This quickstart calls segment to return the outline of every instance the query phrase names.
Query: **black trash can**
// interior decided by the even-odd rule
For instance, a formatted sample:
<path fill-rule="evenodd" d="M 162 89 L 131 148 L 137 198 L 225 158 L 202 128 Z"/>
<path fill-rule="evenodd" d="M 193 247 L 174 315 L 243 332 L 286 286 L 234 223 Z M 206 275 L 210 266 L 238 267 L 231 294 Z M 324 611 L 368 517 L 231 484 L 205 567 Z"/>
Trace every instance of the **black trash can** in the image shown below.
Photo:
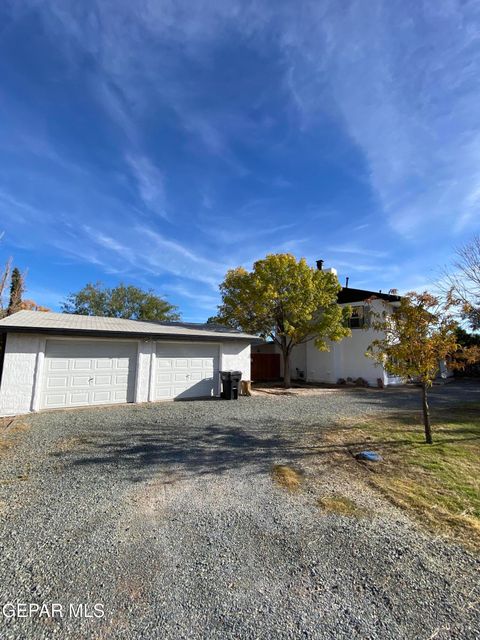
<path fill-rule="evenodd" d="M 222 384 L 222 388 L 221 397 L 228 400 L 238 399 L 239 393 L 240 384 L 242 373 L 239 371 L 220 371 L 220 376 Z"/>

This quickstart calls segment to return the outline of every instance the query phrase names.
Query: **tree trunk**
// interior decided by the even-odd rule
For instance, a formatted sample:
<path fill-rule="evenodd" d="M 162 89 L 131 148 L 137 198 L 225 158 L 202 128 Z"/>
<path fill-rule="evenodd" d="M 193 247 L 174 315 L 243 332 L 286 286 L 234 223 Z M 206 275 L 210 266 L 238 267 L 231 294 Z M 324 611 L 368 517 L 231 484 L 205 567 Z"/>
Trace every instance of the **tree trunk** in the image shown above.
<path fill-rule="evenodd" d="M 284 386 L 285 388 L 289 388 L 291 387 L 290 364 L 289 354 L 288 350 L 283 350 L 283 354 L 284 374 Z"/>
<path fill-rule="evenodd" d="M 422 402 L 424 423 L 425 435 L 425 440 L 427 444 L 433 444 L 431 429 L 429 409 L 427 394 L 427 387 L 425 383 L 422 383 Z"/>

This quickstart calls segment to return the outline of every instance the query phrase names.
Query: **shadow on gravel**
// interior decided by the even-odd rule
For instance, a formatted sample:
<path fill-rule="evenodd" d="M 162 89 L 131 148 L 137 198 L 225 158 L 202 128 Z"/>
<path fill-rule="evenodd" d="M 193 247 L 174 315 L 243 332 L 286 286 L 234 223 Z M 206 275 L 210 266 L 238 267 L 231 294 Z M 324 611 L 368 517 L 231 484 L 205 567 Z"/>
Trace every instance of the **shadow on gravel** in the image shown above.
<path fill-rule="evenodd" d="M 287 454 L 290 462 L 304 455 L 304 450 L 296 442 L 280 436 L 270 435 L 268 425 L 264 425 L 261 435 L 252 434 L 237 426 L 215 425 L 194 428 L 186 425 L 169 426 L 154 424 L 132 424 L 128 431 L 119 426 L 118 430 L 90 434 L 82 439 L 82 446 L 71 451 L 56 452 L 50 455 L 61 459 L 66 466 L 114 465 L 120 470 L 133 472 L 132 480 L 144 480 L 146 476 L 156 472 L 176 470 L 201 474 L 220 474 L 238 466 L 251 465 L 253 471 L 268 468 L 283 455 Z"/>
<path fill-rule="evenodd" d="M 305 438 L 300 431 L 290 432 L 288 437 L 278 434 L 272 435 L 275 429 L 288 430 L 288 423 L 281 424 L 277 421 L 270 423 L 263 421 L 261 425 L 256 425 L 254 434 L 238 426 L 220 424 L 194 428 L 186 425 L 169 426 L 155 424 L 131 424 L 131 429 L 126 430 L 122 424 L 112 430 L 90 433 L 85 436 L 71 448 L 50 454 L 56 458 L 62 460 L 64 467 L 75 467 L 104 466 L 106 470 L 124 473 L 133 481 L 141 481 L 160 471 L 164 472 L 177 471 L 199 475 L 206 474 L 222 474 L 233 468 L 247 467 L 251 473 L 264 472 L 283 459 L 291 465 L 314 456 L 320 461 L 336 453 L 344 454 L 350 458 L 368 443 L 369 439 L 345 438 L 346 426 L 341 424 L 322 429 L 316 433 L 307 433 Z M 401 448 L 412 444 L 411 438 L 400 437 L 406 432 L 398 427 L 399 422 L 412 427 L 412 421 L 401 414 L 394 414 L 384 417 L 385 425 L 393 437 L 375 440 L 375 447 Z M 442 444 L 480 439 L 477 429 L 465 427 L 459 431 L 459 438 L 442 438 Z M 335 442 L 334 434 L 341 431 L 339 441 Z M 334 464 L 340 464 L 337 458 Z M 326 433 L 331 436 L 325 439 Z"/>
<path fill-rule="evenodd" d="M 232 415 L 220 417 L 216 423 L 205 425 L 205 417 L 198 419 L 180 411 L 174 421 L 170 422 L 156 419 L 153 406 L 150 419 L 138 418 L 132 405 L 132 416 L 117 418 L 112 411 L 107 415 L 91 414 L 93 429 L 84 430 L 81 439 L 49 455 L 61 460 L 63 468 L 73 467 L 104 466 L 106 473 L 124 473 L 132 480 L 140 481 L 160 471 L 177 471 L 199 474 L 221 474 L 231 469 L 246 466 L 251 473 L 262 472 L 283 460 L 291 464 L 315 455 L 319 460 L 336 452 L 348 454 L 366 445 L 366 440 L 359 441 L 358 434 L 350 439 L 343 434 L 340 442 L 325 435 L 360 425 L 352 414 L 350 424 L 332 418 L 325 420 L 322 416 L 323 398 L 269 399 L 260 406 L 257 419 L 252 420 L 250 400 L 246 400 L 249 408 L 249 417 L 243 417 L 240 405 L 232 405 Z M 405 410 L 421 408 L 414 389 L 385 391 L 364 391 L 356 393 L 356 401 L 372 406 L 372 415 L 379 404 L 388 412 L 376 415 L 376 420 L 381 419 L 387 428 L 390 422 L 392 437 L 375 444 L 399 447 L 409 444 L 411 440 L 402 438 L 403 430 L 398 428 L 398 424 L 411 425 L 415 414 L 406 415 Z M 443 407 L 463 406 L 479 399 L 480 385 L 462 382 L 432 389 L 432 409 L 440 418 Z M 278 402 L 282 403 L 283 418 L 275 420 L 268 415 L 270 405 L 279 409 Z M 219 401 L 208 411 L 213 423 L 216 406 L 226 407 Z M 477 439 L 479 434 L 464 427 L 468 438 Z"/>

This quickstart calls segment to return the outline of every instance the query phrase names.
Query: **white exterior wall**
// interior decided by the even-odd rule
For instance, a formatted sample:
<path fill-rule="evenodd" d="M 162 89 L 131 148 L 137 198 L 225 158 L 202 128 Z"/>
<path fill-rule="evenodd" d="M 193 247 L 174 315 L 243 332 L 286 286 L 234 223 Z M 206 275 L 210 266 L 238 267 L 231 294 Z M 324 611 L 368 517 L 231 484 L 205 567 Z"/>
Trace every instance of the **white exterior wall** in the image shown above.
<path fill-rule="evenodd" d="M 337 365 L 337 379 L 350 377 L 354 379 L 361 377 L 373 386 L 377 386 L 377 380 L 380 378 L 384 385 L 388 385 L 388 378 L 383 366 L 379 365 L 372 359 L 365 356 L 365 353 L 373 341 L 378 338 L 378 332 L 371 329 L 352 329 L 352 336 L 343 340 L 339 347 L 339 361 Z"/>
<path fill-rule="evenodd" d="M 295 377 L 295 367 L 305 371 L 307 381 L 335 384 L 341 378 L 345 379 L 349 377 L 355 380 L 360 377 L 366 380 L 371 386 L 377 386 L 377 380 L 381 379 L 384 385 L 397 384 L 401 381 L 397 378 L 389 377 L 382 366 L 377 364 L 371 359 L 365 356 L 365 353 L 372 342 L 378 337 L 378 333 L 371 328 L 359 329 L 353 328 L 351 336 L 338 342 L 329 342 L 330 351 L 326 352 L 319 351 L 315 346 L 313 340 L 294 348 L 291 357 L 291 375 Z M 371 303 L 372 311 L 380 312 L 386 308 L 382 301 L 376 300 Z M 363 306 L 363 303 L 354 303 L 349 306 Z"/>
<path fill-rule="evenodd" d="M 154 360 L 156 352 L 156 341 L 148 340 L 140 340 L 138 344 L 137 373 L 135 393 L 135 402 L 146 402 L 152 399 L 153 397 L 151 390 L 152 380 L 151 382 L 153 364 L 152 360 Z"/>
<path fill-rule="evenodd" d="M 290 355 L 290 371 L 291 379 L 306 379 L 307 374 L 306 367 L 306 350 L 307 344 L 305 343 L 299 345 L 293 349 Z M 283 357 L 281 353 L 280 348 L 277 349 L 280 354 L 281 370 L 281 374 L 283 377 L 284 366 L 283 361 Z M 300 378 L 297 369 L 304 374 L 303 378 Z"/>
<path fill-rule="evenodd" d="M 242 372 L 242 380 L 251 380 L 251 349 L 250 344 L 246 344 L 242 341 L 230 341 L 222 343 L 220 363 L 220 370 L 237 370 Z"/>
<path fill-rule="evenodd" d="M 44 337 L 39 335 L 11 333 L 7 335 L 0 392 L 0 416 L 16 415 L 32 411 L 34 385 L 37 362 L 42 345 L 45 341 Z"/>
<path fill-rule="evenodd" d="M 320 351 L 316 348 L 313 340 L 306 343 L 305 356 L 305 364 L 306 380 L 312 382 L 319 382 L 336 383 L 338 378 L 336 374 L 335 356 L 338 356 L 337 347 L 335 343 L 330 343 L 330 351 Z"/>
<path fill-rule="evenodd" d="M 17 415 L 39 410 L 39 391 L 41 387 L 43 372 L 43 362 L 46 340 L 62 337 L 12 332 L 7 335 L 0 391 L 0 416 Z M 137 341 L 138 349 L 135 390 L 135 402 L 143 402 L 152 401 L 154 397 L 154 384 L 156 349 L 157 341 L 145 339 Z M 220 348 L 220 370 L 241 370 L 243 380 L 250 380 L 250 344 L 243 341 L 230 341 L 218 343 Z M 72 336 L 72 340 L 78 341 L 80 337 Z M 88 337 L 88 342 L 96 339 Z M 67 341 L 71 338 L 61 336 Z M 98 338 L 104 342 L 107 338 Z M 111 340 L 118 342 L 118 337 Z"/>

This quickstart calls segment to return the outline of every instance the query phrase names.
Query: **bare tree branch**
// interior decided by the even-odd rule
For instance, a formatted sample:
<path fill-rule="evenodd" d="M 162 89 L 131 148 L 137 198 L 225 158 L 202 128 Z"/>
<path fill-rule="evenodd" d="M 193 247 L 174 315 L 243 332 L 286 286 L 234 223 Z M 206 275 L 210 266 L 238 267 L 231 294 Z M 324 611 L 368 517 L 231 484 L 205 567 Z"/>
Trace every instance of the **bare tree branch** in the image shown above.
<path fill-rule="evenodd" d="M 457 258 L 452 272 L 446 271 L 444 275 L 444 281 L 440 287 L 446 300 L 448 306 L 456 307 L 461 318 L 467 321 L 473 330 L 480 330 L 480 236 L 476 235 L 471 242 L 456 251 Z"/>
<path fill-rule="evenodd" d="M 0 275 L 0 317 L 4 317 L 6 315 L 5 298 L 7 288 L 11 272 L 11 265 L 13 259 L 9 258 L 6 263 L 3 271 Z"/>

